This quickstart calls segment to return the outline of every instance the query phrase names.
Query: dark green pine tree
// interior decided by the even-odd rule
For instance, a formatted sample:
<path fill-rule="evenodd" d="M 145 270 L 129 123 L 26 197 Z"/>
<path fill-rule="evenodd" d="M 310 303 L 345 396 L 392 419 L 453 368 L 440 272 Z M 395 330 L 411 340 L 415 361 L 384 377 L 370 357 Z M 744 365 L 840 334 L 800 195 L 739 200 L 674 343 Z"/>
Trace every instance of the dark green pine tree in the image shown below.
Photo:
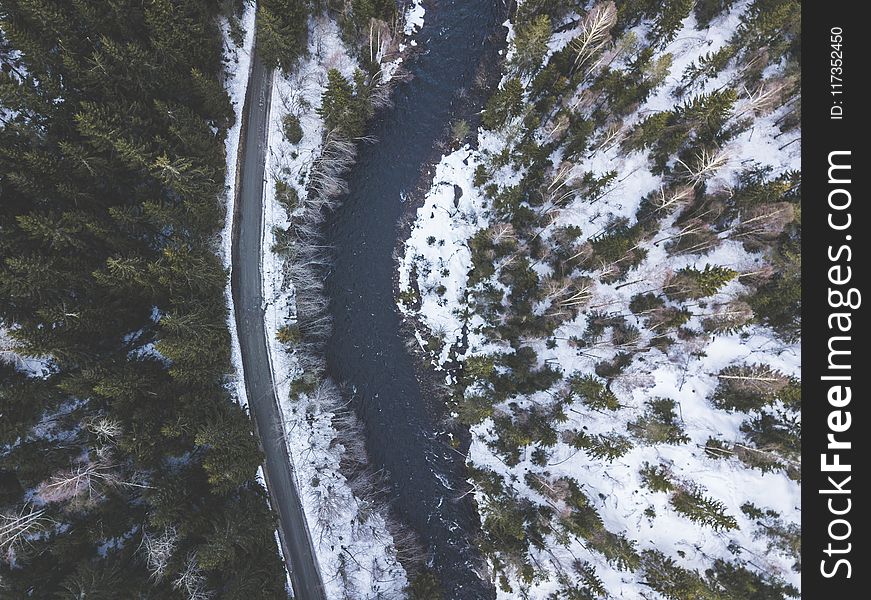
<path fill-rule="evenodd" d="M 271 68 L 278 68 L 288 73 L 294 66 L 298 58 L 306 52 L 308 25 L 308 12 L 305 0 L 264 0 L 258 4 L 256 43 L 260 57 Z"/>
<path fill-rule="evenodd" d="M 683 300 L 704 298 L 715 294 L 727 283 L 735 278 L 739 274 L 732 269 L 722 266 L 706 264 L 705 268 L 701 270 L 694 267 L 686 267 L 677 271 L 664 288 L 664 292 L 671 300 Z"/>
<path fill-rule="evenodd" d="M 364 74 L 360 71 L 355 72 L 353 82 L 349 81 L 337 69 L 329 69 L 328 74 L 328 81 L 327 86 L 322 96 L 322 103 L 317 112 L 324 118 L 325 127 L 330 131 L 336 131 L 349 138 L 356 138 L 364 133 L 366 123 L 371 114 L 371 107 L 368 96 L 368 88 Z"/>
<path fill-rule="evenodd" d="M 675 560 L 667 556 L 659 550 L 645 550 L 641 555 L 641 567 L 645 583 L 653 589 L 669 600 L 719 600 L 719 595 L 709 587 L 697 571 L 683 568 L 678 565 Z"/>
<path fill-rule="evenodd" d="M 739 562 L 732 562 L 721 559 L 716 559 L 712 567 L 706 571 L 706 576 L 714 588 L 718 590 L 719 597 L 723 600 L 783 600 L 787 598 L 800 598 L 799 590 L 783 581 L 775 575 L 751 571 Z"/>
<path fill-rule="evenodd" d="M 407 589 L 408 596 L 410 600 L 442 600 L 444 597 L 442 589 L 436 576 L 431 571 L 423 571 L 416 575 L 412 580 Z"/>
<path fill-rule="evenodd" d="M 509 118 L 518 116 L 521 112 L 523 107 L 523 88 L 519 79 L 511 78 L 506 81 L 500 89 L 495 92 L 487 103 L 482 119 L 483 126 L 488 129 L 497 129 L 503 126 Z"/>
<path fill-rule="evenodd" d="M 663 48 L 673 41 L 681 27 L 683 22 L 689 15 L 695 4 L 696 0 L 667 0 L 660 4 L 655 16 L 653 25 L 650 31 L 649 38 L 653 44 Z"/>
<path fill-rule="evenodd" d="M 718 384 L 712 397 L 712 401 L 717 408 L 733 411 L 751 412 L 760 409 L 773 403 L 782 397 L 786 400 L 793 400 L 791 395 L 799 386 L 799 382 L 766 365 L 756 364 L 748 365 L 732 365 L 725 368 L 718 374 Z"/>
<path fill-rule="evenodd" d="M 727 514 L 725 504 L 713 498 L 704 495 L 702 490 L 694 488 L 679 488 L 672 495 L 670 502 L 674 509 L 691 520 L 705 526 L 710 527 L 715 531 L 727 531 L 738 528 L 737 522 L 735 518 Z"/>
<path fill-rule="evenodd" d="M 550 17 L 546 14 L 539 14 L 528 22 L 519 25 L 515 39 L 515 54 L 512 60 L 512 66 L 519 75 L 527 75 L 535 72 L 542 66 L 542 62 L 548 49 L 547 43 L 552 33 Z"/>

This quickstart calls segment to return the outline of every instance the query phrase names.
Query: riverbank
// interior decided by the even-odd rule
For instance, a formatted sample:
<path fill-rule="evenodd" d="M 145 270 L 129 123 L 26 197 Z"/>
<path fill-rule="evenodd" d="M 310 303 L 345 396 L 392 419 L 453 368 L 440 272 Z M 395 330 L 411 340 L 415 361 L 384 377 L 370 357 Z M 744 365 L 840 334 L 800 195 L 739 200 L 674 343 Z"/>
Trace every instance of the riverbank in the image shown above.
<path fill-rule="evenodd" d="M 288 75 L 275 74 L 271 109 L 264 222 L 264 296 L 267 300 L 266 324 L 277 394 L 282 412 L 281 427 L 291 456 L 329 597 L 368 598 L 403 598 L 409 579 L 402 564 L 416 552 L 400 527 L 383 507 L 379 474 L 369 467 L 358 424 L 336 385 L 324 371 L 321 343 L 330 330 L 329 318 L 321 309 L 326 304 L 316 270 L 323 262 L 323 243 L 317 230 L 323 215 L 334 202 L 335 189 L 342 189 L 342 172 L 355 158 L 349 144 L 327 131 L 319 109 L 329 82 L 328 71 L 333 70 L 350 82 L 361 65 L 346 46 L 337 22 L 325 14 L 310 18 L 308 56 Z M 415 49 L 410 38 L 422 22 L 424 9 L 414 2 L 394 32 L 386 23 L 373 23 L 367 55 L 379 65 L 372 83 L 379 98 L 387 99 L 391 84 L 404 76 L 403 63 Z"/>

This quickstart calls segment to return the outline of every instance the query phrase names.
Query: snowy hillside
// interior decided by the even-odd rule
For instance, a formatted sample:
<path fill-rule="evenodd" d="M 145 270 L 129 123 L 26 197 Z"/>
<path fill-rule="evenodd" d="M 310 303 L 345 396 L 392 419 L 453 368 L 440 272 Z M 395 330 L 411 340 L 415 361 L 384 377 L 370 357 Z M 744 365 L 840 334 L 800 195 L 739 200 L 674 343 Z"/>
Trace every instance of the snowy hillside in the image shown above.
<path fill-rule="evenodd" d="M 426 326 L 416 332 L 420 344 L 446 372 L 458 421 L 471 426 L 473 439 L 469 457 L 483 528 L 481 543 L 503 598 L 750 598 L 797 597 L 800 541 L 800 422 L 798 309 L 800 104 L 795 49 L 799 8 L 791 2 L 588 3 L 580 14 L 570 3 L 526 1 L 513 14 L 503 81 L 484 112 L 476 148 L 463 147 L 443 157 L 415 221 L 400 264 L 399 308 Z M 460 353 L 461 369 L 450 368 L 453 354 Z"/>

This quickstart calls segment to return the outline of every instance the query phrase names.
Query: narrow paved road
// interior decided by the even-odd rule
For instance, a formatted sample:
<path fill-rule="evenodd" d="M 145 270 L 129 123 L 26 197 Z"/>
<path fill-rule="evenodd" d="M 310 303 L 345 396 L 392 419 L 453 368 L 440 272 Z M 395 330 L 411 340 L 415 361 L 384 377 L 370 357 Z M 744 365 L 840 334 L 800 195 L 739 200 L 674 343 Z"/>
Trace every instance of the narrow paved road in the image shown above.
<path fill-rule="evenodd" d="M 326 600 L 304 513 L 294 481 L 291 463 L 281 434 L 280 415 L 274 388 L 266 343 L 261 278 L 262 203 L 263 195 L 268 113 L 271 96 L 271 72 L 262 64 L 255 51 L 244 110 L 248 113 L 243 119 L 239 181 L 236 200 L 237 206 L 232 257 L 232 289 L 249 405 L 265 456 L 264 468 L 272 505 L 279 515 L 279 531 L 295 597 L 300 600 Z"/>

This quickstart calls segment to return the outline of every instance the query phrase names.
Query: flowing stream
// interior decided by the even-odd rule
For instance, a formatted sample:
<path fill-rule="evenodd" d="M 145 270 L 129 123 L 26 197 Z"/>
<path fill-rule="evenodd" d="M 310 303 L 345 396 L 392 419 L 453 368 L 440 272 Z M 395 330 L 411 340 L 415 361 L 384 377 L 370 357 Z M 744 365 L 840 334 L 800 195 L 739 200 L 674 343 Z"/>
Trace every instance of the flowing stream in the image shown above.
<path fill-rule="evenodd" d="M 335 329 L 327 348 L 328 369 L 337 382 L 343 383 L 365 425 L 367 449 L 374 467 L 388 472 L 395 507 L 402 520 L 416 530 L 432 557 L 432 566 L 440 577 L 448 600 L 482 599 L 496 596 L 489 583 L 479 579 L 473 567 L 481 562 L 473 541 L 479 524 L 469 497 L 458 499 L 468 487 L 463 456 L 449 446 L 443 433 L 445 408 L 434 394 L 422 393 L 414 361 L 408 351 L 394 299 L 395 248 L 402 214 L 407 210 L 402 199 L 414 191 L 428 162 L 438 158 L 436 143 L 443 138 L 453 118 L 479 109 L 481 101 L 471 93 L 480 64 L 497 53 L 506 7 L 498 0 L 438 0 L 428 3 L 424 26 L 417 36 L 423 51 L 406 66 L 414 77 L 394 90 L 394 106 L 378 115 L 369 130 L 378 142 L 361 146 L 359 160 L 349 175 L 350 192 L 328 223 L 327 240 L 334 248 L 334 264 L 326 282 Z"/>

